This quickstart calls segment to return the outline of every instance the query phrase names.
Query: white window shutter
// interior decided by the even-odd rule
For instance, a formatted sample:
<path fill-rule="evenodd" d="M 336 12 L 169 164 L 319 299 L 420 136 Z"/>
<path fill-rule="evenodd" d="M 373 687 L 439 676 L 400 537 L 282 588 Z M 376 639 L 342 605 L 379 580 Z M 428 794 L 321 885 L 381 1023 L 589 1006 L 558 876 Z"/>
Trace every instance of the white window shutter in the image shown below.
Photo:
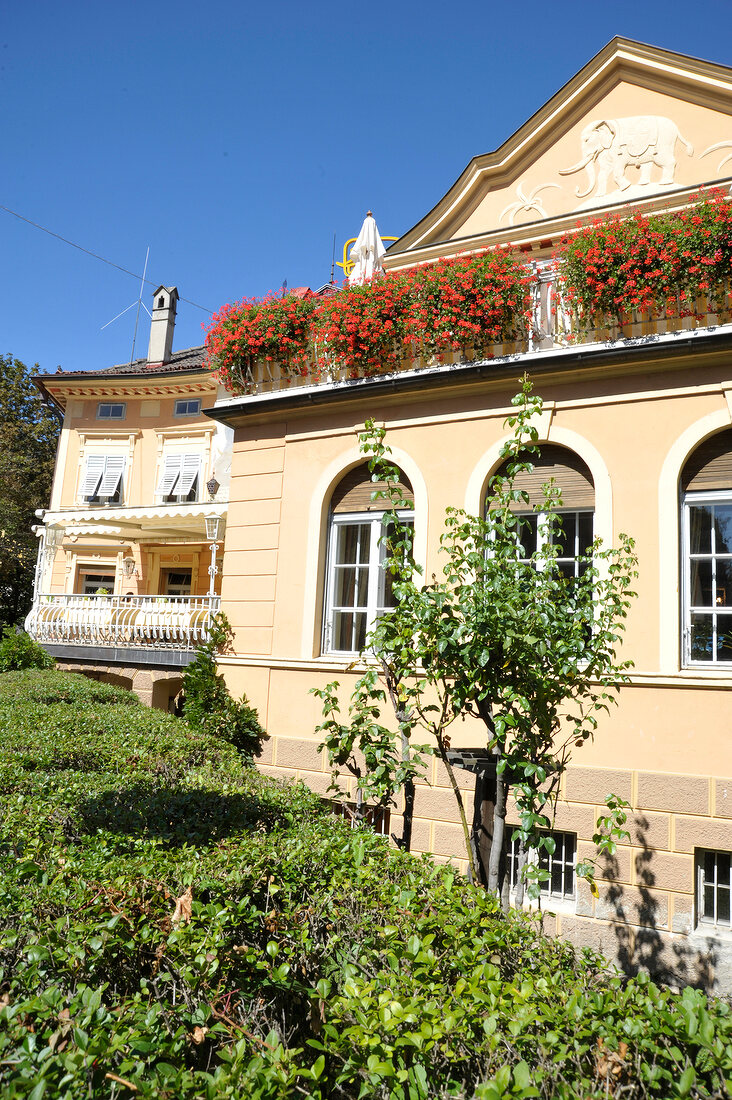
<path fill-rule="evenodd" d="M 107 456 L 104 474 L 98 492 L 99 496 L 110 497 L 116 494 L 119 485 L 124 472 L 125 464 L 125 458 L 121 455 Z"/>
<path fill-rule="evenodd" d="M 199 473 L 200 465 L 200 456 L 197 454 L 184 454 L 182 457 L 182 471 L 180 480 L 178 486 L 178 494 L 181 496 L 187 496 L 191 491 Z"/>
<path fill-rule="evenodd" d="M 182 456 L 178 455 L 166 455 L 164 461 L 164 465 L 157 491 L 161 495 L 164 497 L 171 495 L 181 472 L 181 462 Z"/>
<path fill-rule="evenodd" d="M 99 484 L 103 477 L 105 470 L 105 455 L 88 455 L 86 462 L 86 468 L 81 490 L 81 496 L 86 499 L 96 496 Z"/>

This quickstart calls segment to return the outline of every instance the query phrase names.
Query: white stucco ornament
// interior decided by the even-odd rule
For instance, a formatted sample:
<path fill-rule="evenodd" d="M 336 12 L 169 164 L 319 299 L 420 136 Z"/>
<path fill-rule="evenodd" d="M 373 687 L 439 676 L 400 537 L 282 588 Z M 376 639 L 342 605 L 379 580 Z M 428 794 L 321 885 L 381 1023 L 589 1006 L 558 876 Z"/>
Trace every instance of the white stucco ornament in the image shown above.
<path fill-rule="evenodd" d="M 498 220 L 501 221 L 506 214 L 510 215 L 509 224 L 514 226 L 516 214 L 521 213 L 530 214 L 534 212 L 540 217 L 545 218 L 547 213 L 538 197 L 540 191 L 552 188 L 560 189 L 560 184 L 549 182 L 536 187 L 527 195 L 524 190 L 523 183 L 518 185 L 516 191 L 519 200 L 506 206 L 501 213 Z"/>
<path fill-rule="evenodd" d="M 651 191 L 674 185 L 676 165 L 675 147 L 678 141 L 684 145 L 689 156 L 693 155 L 693 147 L 681 134 L 675 122 L 667 117 L 646 115 L 612 119 L 595 119 L 584 125 L 581 134 L 581 159 L 569 168 L 560 170 L 560 175 L 568 175 L 583 170 L 587 171 L 587 185 L 585 190 L 576 189 L 577 196 L 585 200 L 581 209 L 603 202 L 641 197 Z M 639 168 L 640 174 L 635 184 L 624 175 L 629 167 Z M 660 170 L 660 180 L 654 181 L 652 177 L 654 166 Z M 608 192 L 608 183 L 614 184 L 614 191 Z"/>
<path fill-rule="evenodd" d="M 349 260 L 353 262 L 354 266 L 348 277 L 348 281 L 352 285 L 363 283 L 372 277 L 375 273 L 383 271 L 383 257 L 386 252 L 374 218 L 369 210 L 358 236 L 349 253 Z"/>

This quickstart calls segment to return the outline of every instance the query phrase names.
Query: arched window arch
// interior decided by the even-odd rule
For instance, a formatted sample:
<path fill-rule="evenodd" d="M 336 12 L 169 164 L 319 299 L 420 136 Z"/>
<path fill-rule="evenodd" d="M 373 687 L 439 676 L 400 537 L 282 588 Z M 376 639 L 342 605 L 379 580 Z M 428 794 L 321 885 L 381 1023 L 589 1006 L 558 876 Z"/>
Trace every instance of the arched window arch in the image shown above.
<path fill-rule="evenodd" d="M 372 500 L 372 495 L 379 486 L 373 482 L 367 464 L 363 463 L 348 472 L 335 487 L 331 497 L 329 515 L 329 530 L 323 637 L 323 651 L 329 653 L 356 654 L 363 648 L 369 630 L 380 614 L 394 606 L 391 579 L 382 566 L 386 550 L 382 538 L 385 532 L 384 512 L 390 508 L 389 500 Z M 408 478 L 402 473 L 400 477 L 400 493 L 411 506 L 400 511 L 401 518 L 411 522 L 413 518 L 413 490 Z"/>
<path fill-rule="evenodd" d="M 680 483 L 682 495 L 682 551 L 683 565 L 682 588 L 683 618 L 682 641 L 683 662 L 687 665 L 732 665 L 732 429 L 727 429 L 707 438 L 689 456 L 682 469 Z"/>
<path fill-rule="evenodd" d="M 514 479 L 514 488 L 528 494 L 528 503 L 515 503 L 512 509 L 523 517 L 521 540 L 525 556 L 529 557 L 539 549 L 546 532 L 541 521 L 544 501 L 543 485 L 553 479 L 561 493 L 561 503 L 556 510 L 562 517 L 561 543 L 558 547 L 557 566 L 567 578 L 576 576 L 581 567 L 581 558 L 587 555 L 594 536 L 595 487 L 590 469 L 579 455 L 565 447 L 556 444 L 542 443 L 539 454 L 528 452 L 525 457 L 533 464 L 533 469 L 520 472 Z M 508 465 L 508 459 L 496 472 L 499 476 L 505 473 Z"/>

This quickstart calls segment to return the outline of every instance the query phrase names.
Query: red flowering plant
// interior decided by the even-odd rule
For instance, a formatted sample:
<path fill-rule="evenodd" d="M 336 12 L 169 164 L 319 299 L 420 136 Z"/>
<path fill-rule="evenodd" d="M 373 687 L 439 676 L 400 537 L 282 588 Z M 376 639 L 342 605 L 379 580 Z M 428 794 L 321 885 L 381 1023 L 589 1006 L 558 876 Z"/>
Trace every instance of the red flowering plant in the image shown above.
<path fill-rule="evenodd" d="M 249 392 L 254 384 L 254 373 L 257 362 L 271 366 L 277 364 L 284 375 L 289 376 L 308 373 L 310 366 L 310 334 L 309 323 L 314 307 L 313 296 L 283 295 L 268 294 L 264 299 L 245 299 L 238 303 L 225 305 L 213 318 L 206 335 L 206 365 L 214 369 L 218 379 L 233 393 Z"/>
<path fill-rule="evenodd" d="M 489 356 L 493 345 L 526 334 L 530 274 L 509 249 L 496 249 L 442 260 L 433 264 L 378 275 L 362 285 L 348 285 L 324 299 L 273 296 L 226 306 L 215 316 L 207 332 L 207 363 L 231 392 L 246 393 L 255 385 L 254 368 L 258 362 L 277 363 L 286 376 L 344 369 L 348 377 L 363 377 L 397 369 L 404 359 L 443 357 L 448 350 Z"/>
<path fill-rule="evenodd" d="M 349 377 L 361 377 L 395 369 L 404 356 L 405 322 L 410 304 L 410 281 L 407 274 L 399 272 L 379 275 L 361 285 L 345 284 L 339 292 L 321 301 L 313 317 L 312 332 L 317 370 L 343 367 Z"/>
<path fill-rule="evenodd" d="M 614 317 L 620 324 L 633 311 L 684 316 L 695 315 L 696 296 L 706 292 L 711 308 L 718 311 L 730 302 L 728 281 L 732 271 L 732 203 L 723 192 L 713 191 L 699 196 L 693 205 L 681 211 L 646 215 L 638 213 L 624 220 L 619 216 L 597 220 L 563 239 L 557 256 L 560 290 L 566 307 L 575 314 L 580 330 L 599 326 Z"/>
<path fill-rule="evenodd" d="M 519 263 L 510 249 L 495 249 L 441 260 L 436 263 L 411 270 L 411 306 L 406 326 L 406 337 L 422 345 L 423 354 L 440 358 L 448 351 L 462 350 L 465 355 L 471 350 L 474 355 L 490 355 L 492 346 L 525 334 L 528 319 L 530 274 L 527 268 Z"/>
<path fill-rule="evenodd" d="M 492 346 L 526 332 L 529 274 L 508 249 L 498 249 L 442 260 L 436 263 L 378 276 L 362 286 L 348 286 L 318 307 L 313 320 L 319 366 L 341 364 L 351 376 L 370 375 L 396 368 L 402 360 L 419 356 L 442 358 L 447 351 L 472 351 L 475 355 L 490 354 Z"/>

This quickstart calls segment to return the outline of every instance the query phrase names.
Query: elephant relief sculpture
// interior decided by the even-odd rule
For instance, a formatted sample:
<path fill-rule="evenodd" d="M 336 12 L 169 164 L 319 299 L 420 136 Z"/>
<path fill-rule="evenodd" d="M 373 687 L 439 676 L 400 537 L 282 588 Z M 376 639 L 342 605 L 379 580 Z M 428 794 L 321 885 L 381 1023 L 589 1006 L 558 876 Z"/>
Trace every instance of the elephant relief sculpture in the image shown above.
<path fill-rule="evenodd" d="M 597 185 L 595 198 L 606 198 L 608 182 L 611 178 L 618 192 L 625 192 L 631 185 L 624 172 L 631 165 L 640 168 L 639 185 L 647 186 L 651 184 L 651 172 L 654 164 L 662 170 L 659 186 L 673 185 L 676 165 L 675 147 L 678 140 L 685 146 L 688 155 L 693 155 L 693 147 L 681 134 L 675 122 L 665 116 L 632 116 L 627 118 L 593 120 L 584 127 L 581 134 L 582 157 L 579 162 L 567 169 L 560 170 L 560 175 L 567 175 L 587 169 L 588 184 L 585 190 L 575 189 L 579 198 L 587 197 Z"/>

